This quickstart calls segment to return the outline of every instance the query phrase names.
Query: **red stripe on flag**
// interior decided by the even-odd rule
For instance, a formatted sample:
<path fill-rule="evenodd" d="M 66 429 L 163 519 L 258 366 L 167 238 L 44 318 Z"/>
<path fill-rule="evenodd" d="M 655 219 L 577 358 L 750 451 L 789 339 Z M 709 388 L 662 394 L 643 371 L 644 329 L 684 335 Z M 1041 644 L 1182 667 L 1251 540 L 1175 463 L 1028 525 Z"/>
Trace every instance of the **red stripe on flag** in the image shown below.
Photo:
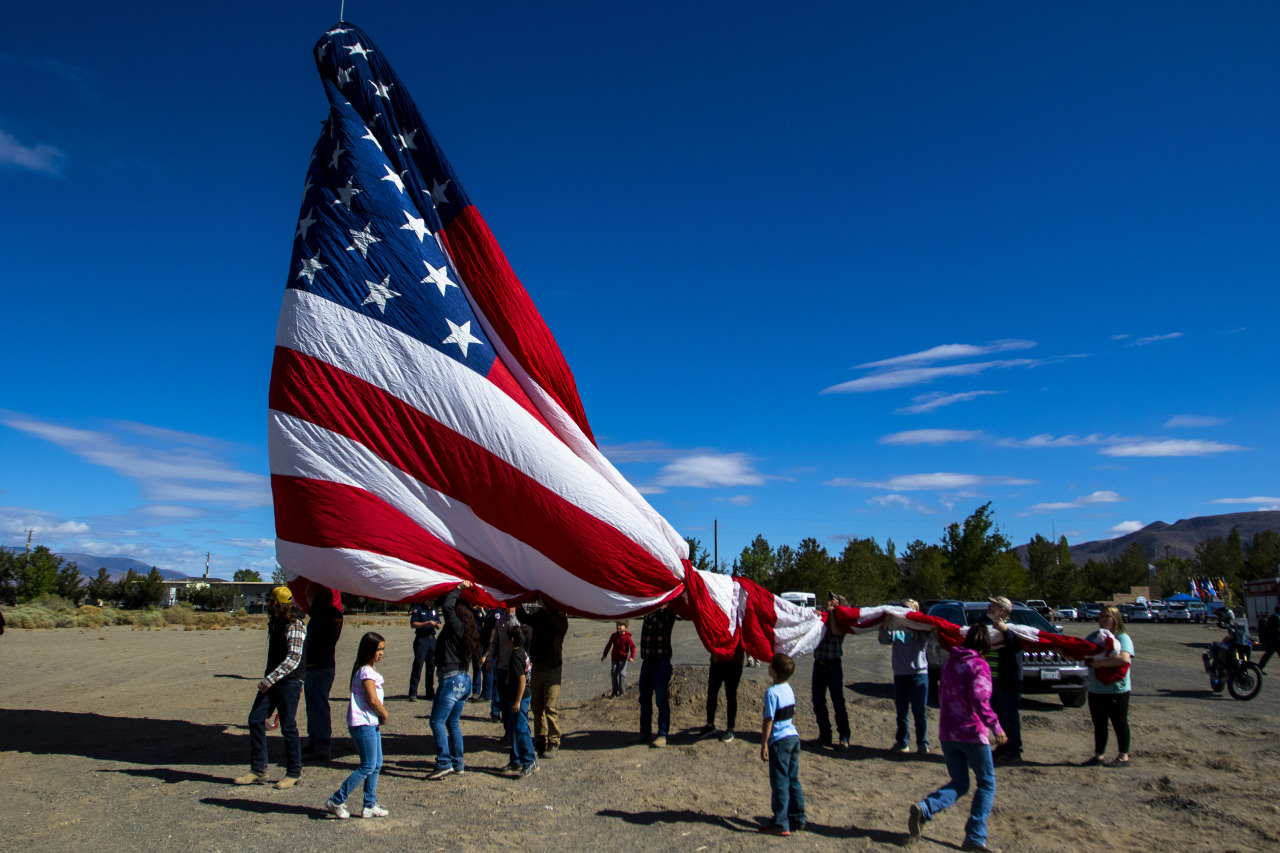
<path fill-rule="evenodd" d="M 439 233 L 464 282 L 469 294 L 498 337 L 528 374 L 545 390 L 576 423 L 590 441 L 595 442 L 570 369 L 552 334 L 507 260 L 504 253 L 487 225 L 474 206 L 468 206 Z"/>
<path fill-rule="evenodd" d="M 462 553 L 414 523 L 393 507 L 365 490 L 338 483 L 278 475 L 271 475 L 277 536 L 287 541 L 319 548 L 345 548 L 371 552 L 468 579 L 508 594 L 521 593 L 521 588 L 495 568 Z"/>
<path fill-rule="evenodd" d="M 633 597 L 653 597 L 666 594 L 678 580 L 664 564 L 622 533 L 558 495 L 480 445 L 460 435 L 379 388 L 319 360 L 283 347 L 277 347 L 270 389 L 270 408 L 312 423 L 353 440 L 426 485 L 467 505 L 479 518 L 533 548 L 569 572 L 590 583 Z"/>
<path fill-rule="evenodd" d="M 757 660 L 771 661 L 775 646 L 774 626 L 777 620 L 773 594 L 757 584 L 745 578 L 736 578 L 738 583 L 748 596 L 741 630 L 744 644 L 749 654 Z"/>
<path fill-rule="evenodd" d="M 491 368 L 486 378 L 501 390 L 545 427 L 553 435 L 557 435 L 532 402 L 500 358 L 495 358 Z"/>

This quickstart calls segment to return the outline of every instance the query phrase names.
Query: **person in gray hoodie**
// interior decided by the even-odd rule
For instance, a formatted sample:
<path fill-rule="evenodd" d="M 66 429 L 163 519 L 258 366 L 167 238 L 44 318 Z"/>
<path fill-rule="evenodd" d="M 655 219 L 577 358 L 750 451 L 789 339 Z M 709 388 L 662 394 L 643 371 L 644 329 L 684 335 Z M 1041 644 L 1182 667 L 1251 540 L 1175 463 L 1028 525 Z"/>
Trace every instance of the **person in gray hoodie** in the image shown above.
<path fill-rule="evenodd" d="M 908 753 L 908 710 L 915 718 L 917 753 L 923 755 L 928 753 L 926 705 L 928 698 L 928 667 L 926 648 L 933 635 L 928 631 L 921 632 L 908 630 L 890 631 L 882 628 L 879 632 L 879 644 L 892 646 L 892 663 L 897 726 L 893 751 Z M 905 599 L 901 605 L 913 611 L 920 608 L 914 599 Z"/>

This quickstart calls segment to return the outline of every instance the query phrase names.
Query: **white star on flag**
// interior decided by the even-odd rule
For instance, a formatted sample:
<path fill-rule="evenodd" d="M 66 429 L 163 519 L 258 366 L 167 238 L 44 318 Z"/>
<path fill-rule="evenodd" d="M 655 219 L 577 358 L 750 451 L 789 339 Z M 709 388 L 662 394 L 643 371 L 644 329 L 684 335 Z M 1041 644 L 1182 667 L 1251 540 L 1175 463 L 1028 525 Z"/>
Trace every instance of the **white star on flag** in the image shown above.
<path fill-rule="evenodd" d="M 373 135 L 372 130 L 367 128 L 366 134 L 360 138 L 369 140 L 373 142 L 380 152 L 383 150 L 381 145 L 377 138 Z"/>
<path fill-rule="evenodd" d="M 407 136 L 403 134 L 398 134 L 397 137 L 402 150 L 407 149 L 416 150 L 416 145 L 414 141 L 417 130 L 413 129 Z"/>
<path fill-rule="evenodd" d="M 353 46 L 345 46 L 351 56 L 359 55 L 359 56 L 367 58 L 368 55 L 372 55 L 373 51 L 368 50 L 363 48 L 361 44 L 358 42 Z"/>
<path fill-rule="evenodd" d="M 364 259 L 367 259 L 368 249 L 373 243 L 380 242 L 380 239 L 371 235 L 371 224 L 369 224 L 361 231 L 348 230 L 352 237 L 352 244 L 345 249 L 348 251 L 359 251 Z"/>
<path fill-rule="evenodd" d="M 434 283 L 439 289 L 442 296 L 444 296 L 448 286 L 458 287 L 458 285 L 451 281 L 448 276 L 448 272 L 446 267 L 434 268 L 431 264 L 424 260 L 424 264 L 429 271 L 428 275 L 419 283 Z"/>
<path fill-rule="evenodd" d="M 433 186 L 430 192 L 432 198 L 433 204 L 446 203 L 448 200 L 445 192 L 451 180 L 448 180 L 442 185 L 433 178 Z"/>
<path fill-rule="evenodd" d="M 334 204 L 341 204 L 349 208 L 353 196 L 362 192 L 360 189 L 353 187 L 353 179 L 349 179 L 346 187 L 337 187 L 335 191 L 339 197 L 334 199 Z"/>
<path fill-rule="evenodd" d="M 314 284 L 314 276 L 321 270 L 328 267 L 319 262 L 319 254 L 311 258 L 302 258 L 302 268 L 296 278 L 306 277 L 309 284 Z"/>
<path fill-rule="evenodd" d="M 375 95 L 383 98 L 389 100 L 389 91 L 393 84 L 389 85 L 384 84 L 377 81 L 371 81 L 371 85 L 373 85 L 375 89 Z"/>
<path fill-rule="evenodd" d="M 376 304 L 380 311 L 384 314 L 387 301 L 401 295 L 389 288 L 390 275 L 387 275 L 381 283 L 371 282 L 366 280 L 365 284 L 369 286 L 370 292 L 368 296 L 360 305 L 366 305 L 371 303 Z"/>
<path fill-rule="evenodd" d="M 387 174 L 380 180 L 391 182 L 402 194 L 404 191 L 404 185 L 400 176 L 396 173 L 387 165 L 383 164 Z"/>
<path fill-rule="evenodd" d="M 330 35 L 343 34 L 351 32 L 350 28 L 335 28 L 330 30 L 325 33 Z"/>
<path fill-rule="evenodd" d="M 310 226 L 317 221 L 313 216 L 315 209 L 313 207 L 309 214 L 304 218 L 299 221 L 297 231 L 295 236 L 300 237 L 305 240 Z"/>
<path fill-rule="evenodd" d="M 400 230 L 408 230 L 413 231 L 421 243 L 424 239 L 425 235 L 431 233 L 425 224 L 425 220 L 421 218 L 417 218 L 413 216 L 407 211 L 402 211 L 407 219 L 407 224 L 400 226 Z"/>
<path fill-rule="evenodd" d="M 336 169 L 338 166 L 341 155 L 347 151 L 342 148 L 340 142 L 337 142 L 331 160 L 331 168 Z"/>
<path fill-rule="evenodd" d="M 483 345 L 479 339 L 472 336 L 470 332 L 470 320 L 466 321 L 460 326 L 445 318 L 452 331 L 451 335 L 444 339 L 441 343 L 453 343 L 458 345 L 461 349 L 463 356 L 467 357 L 469 345 L 473 343 Z"/>
<path fill-rule="evenodd" d="M 351 82 L 354 67 L 347 68 L 340 68 L 338 71 L 339 86 L 344 86 Z"/>

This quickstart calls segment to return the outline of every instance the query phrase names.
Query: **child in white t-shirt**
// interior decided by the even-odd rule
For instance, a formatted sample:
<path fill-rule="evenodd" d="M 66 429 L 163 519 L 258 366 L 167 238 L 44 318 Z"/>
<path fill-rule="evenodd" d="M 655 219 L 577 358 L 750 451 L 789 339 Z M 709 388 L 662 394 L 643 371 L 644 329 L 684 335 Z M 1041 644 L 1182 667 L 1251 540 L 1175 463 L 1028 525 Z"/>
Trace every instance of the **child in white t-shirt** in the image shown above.
<path fill-rule="evenodd" d="M 384 817 L 389 812 L 377 804 L 376 790 L 383 757 L 379 725 L 386 722 L 388 716 L 384 704 L 383 676 L 375 670 L 376 664 L 382 660 L 386 648 L 383 636 L 369 631 L 361 638 L 350 682 L 350 698 L 347 716 L 348 727 L 358 752 L 360 763 L 325 805 L 326 809 L 339 820 L 351 817 L 344 803 L 359 784 L 364 783 L 362 818 Z"/>

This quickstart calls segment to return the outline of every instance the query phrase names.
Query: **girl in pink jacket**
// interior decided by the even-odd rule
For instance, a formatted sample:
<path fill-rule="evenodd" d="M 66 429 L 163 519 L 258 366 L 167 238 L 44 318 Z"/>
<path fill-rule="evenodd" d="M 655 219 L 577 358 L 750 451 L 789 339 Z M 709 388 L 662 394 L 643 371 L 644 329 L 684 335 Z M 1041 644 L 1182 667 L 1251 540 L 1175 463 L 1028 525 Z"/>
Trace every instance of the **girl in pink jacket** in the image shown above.
<path fill-rule="evenodd" d="M 979 624 L 970 628 L 962 645 L 953 648 L 942 670 L 940 684 L 941 715 L 939 733 L 944 759 L 950 778 L 948 783 L 909 808 L 908 830 L 913 840 L 919 837 L 924 824 L 939 812 L 948 808 L 969 791 L 969 770 L 975 775 L 976 787 L 961 850 L 994 851 L 987 843 L 986 823 L 992 808 L 996 786 L 991 746 L 1004 743 L 1006 738 L 990 705 L 992 686 L 990 667 L 982 656 L 992 647 L 987 626 Z"/>

